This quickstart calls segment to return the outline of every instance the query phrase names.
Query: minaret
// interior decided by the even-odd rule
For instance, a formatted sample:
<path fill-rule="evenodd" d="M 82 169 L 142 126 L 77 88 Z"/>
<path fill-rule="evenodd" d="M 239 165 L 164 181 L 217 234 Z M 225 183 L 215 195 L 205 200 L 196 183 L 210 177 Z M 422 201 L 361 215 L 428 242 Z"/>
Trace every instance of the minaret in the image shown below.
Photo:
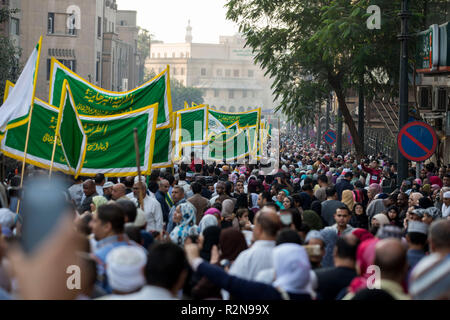
<path fill-rule="evenodd" d="M 188 25 L 186 29 L 186 34 L 185 39 L 186 43 L 192 43 L 192 27 L 190 25 L 190 20 L 188 20 Z"/>

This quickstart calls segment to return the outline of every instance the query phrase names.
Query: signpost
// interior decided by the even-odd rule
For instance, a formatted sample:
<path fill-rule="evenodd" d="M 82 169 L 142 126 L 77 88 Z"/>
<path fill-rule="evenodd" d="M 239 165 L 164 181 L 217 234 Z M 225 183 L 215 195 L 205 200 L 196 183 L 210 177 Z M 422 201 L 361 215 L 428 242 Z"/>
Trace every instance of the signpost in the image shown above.
<path fill-rule="evenodd" d="M 323 136 L 323 140 L 328 144 L 331 145 L 335 143 L 337 139 L 336 132 L 330 129 L 326 131 Z"/>
<path fill-rule="evenodd" d="M 397 144 L 402 155 L 409 160 L 417 162 L 421 162 L 426 160 L 432 156 L 436 149 L 438 140 L 434 129 L 426 123 L 421 121 L 414 121 L 408 123 L 402 127 L 397 136 Z"/>

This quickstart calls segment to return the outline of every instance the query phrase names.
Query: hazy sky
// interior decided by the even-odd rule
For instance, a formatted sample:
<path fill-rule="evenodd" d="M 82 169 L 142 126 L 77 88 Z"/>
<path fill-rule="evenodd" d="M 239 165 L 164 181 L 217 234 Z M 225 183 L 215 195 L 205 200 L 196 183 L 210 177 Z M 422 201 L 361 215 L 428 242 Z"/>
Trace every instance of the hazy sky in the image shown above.
<path fill-rule="evenodd" d="M 138 26 L 145 28 L 155 35 L 155 39 L 170 43 L 184 42 L 187 23 L 190 18 L 192 29 L 193 36 L 193 42 L 200 43 L 218 43 L 219 35 L 232 35 L 238 32 L 238 28 L 234 23 L 226 19 L 226 9 L 223 7 L 227 0 L 161 0 L 157 1 L 153 0 L 117 0 L 119 10 L 137 10 L 137 22 Z"/>

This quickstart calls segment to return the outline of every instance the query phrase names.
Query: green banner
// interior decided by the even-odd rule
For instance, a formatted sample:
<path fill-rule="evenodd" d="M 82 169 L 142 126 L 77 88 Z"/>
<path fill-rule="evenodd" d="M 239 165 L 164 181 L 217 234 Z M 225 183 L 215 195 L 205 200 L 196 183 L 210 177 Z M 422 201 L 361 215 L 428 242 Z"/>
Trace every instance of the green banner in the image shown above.
<path fill-rule="evenodd" d="M 137 174 L 136 157 L 134 142 L 133 129 L 138 127 L 138 137 L 141 160 L 140 164 L 143 174 L 150 174 L 151 170 L 155 139 L 157 115 L 157 105 L 115 116 L 101 117 L 95 117 L 79 116 L 87 138 L 87 145 L 85 158 L 80 175 L 92 176 L 100 172 L 110 177 L 119 177 Z M 27 163 L 48 169 L 50 165 L 53 145 L 59 110 L 36 98 L 33 109 L 27 156 Z M 28 122 L 18 127 L 7 131 L 0 147 L 5 155 L 22 161 Z M 71 174 L 59 141 L 57 144 L 54 161 L 54 169 Z"/>
<path fill-rule="evenodd" d="M 209 109 L 209 113 L 211 114 L 218 120 L 226 127 L 230 127 L 237 122 L 240 129 L 244 128 L 259 125 L 260 119 L 261 109 L 260 108 L 246 112 L 240 113 L 230 113 Z"/>
<path fill-rule="evenodd" d="M 67 81 L 65 81 L 63 91 L 60 109 L 59 112 L 58 126 L 57 133 L 58 133 L 62 149 L 64 153 L 67 163 L 74 173 L 75 177 L 79 176 L 85 158 L 87 143 L 87 137 L 80 119 L 77 113 L 71 93 Z"/>
<path fill-rule="evenodd" d="M 171 166 L 172 164 L 170 157 L 172 146 L 169 138 L 172 125 L 171 119 L 172 115 L 172 105 L 171 101 L 169 67 L 153 79 L 149 81 L 137 88 L 126 92 L 115 92 L 100 88 L 90 83 L 66 67 L 53 57 L 51 63 L 51 71 L 49 95 L 49 104 L 59 106 L 64 79 L 68 81 L 72 92 L 78 114 L 81 116 L 105 116 L 116 115 L 141 109 L 158 103 L 158 108 L 157 129 L 170 129 L 160 134 L 164 139 L 156 141 L 159 148 L 158 154 L 154 153 L 153 168 Z M 167 159 L 168 161 L 159 162 L 158 159 Z"/>

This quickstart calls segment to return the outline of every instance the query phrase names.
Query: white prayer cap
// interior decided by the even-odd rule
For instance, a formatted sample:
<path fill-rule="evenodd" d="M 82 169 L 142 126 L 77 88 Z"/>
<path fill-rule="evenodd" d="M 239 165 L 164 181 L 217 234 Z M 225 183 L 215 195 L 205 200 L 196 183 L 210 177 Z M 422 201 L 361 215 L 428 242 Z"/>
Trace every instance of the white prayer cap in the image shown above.
<path fill-rule="evenodd" d="M 109 283 L 112 289 L 120 292 L 127 293 L 134 291 L 144 286 L 146 282 L 144 275 L 143 269 L 147 262 L 147 256 L 145 250 L 141 247 L 129 245 L 131 246 L 122 246 L 112 249 L 106 258 L 106 271 Z"/>
<path fill-rule="evenodd" d="M 146 180 L 145 176 L 141 176 L 141 182 L 145 184 Z M 138 183 L 139 181 L 139 176 L 136 176 L 134 179 L 134 183 Z"/>
<path fill-rule="evenodd" d="M 0 225 L 3 227 L 8 228 L 12 228 L 14 225 L 15 218 L 16 214 L 15 214 L 10 210 L 6 208 L 2 208 L 1 210 L 0 208 Z"/>
<path fill-rule="evenodd" d="M 448 191 L 444 193 L 443 198 L 445 199 L 446 198 L 450 198 L 450 191 Z"/>

